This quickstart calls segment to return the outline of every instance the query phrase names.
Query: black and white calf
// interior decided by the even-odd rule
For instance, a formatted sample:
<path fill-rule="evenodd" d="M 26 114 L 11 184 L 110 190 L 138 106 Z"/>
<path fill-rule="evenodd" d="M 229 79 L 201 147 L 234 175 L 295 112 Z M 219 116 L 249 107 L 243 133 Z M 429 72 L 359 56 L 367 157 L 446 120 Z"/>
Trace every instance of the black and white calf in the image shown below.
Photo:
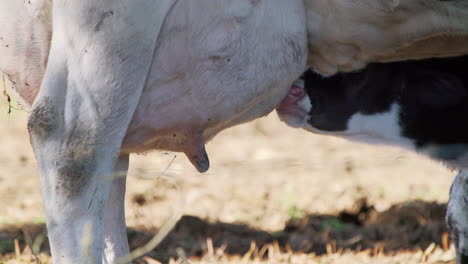
<path fill-rule="evenodd" d="M 437 160 L 441 160 L 450 167 L 468 169 L 468 56 L 455 58 L 422 60 L 370 65 L 362 71 L 353 73 L 343 73 L 325 78 L 309 70 L 295 84 L 277 110 L 280 118 L 290 126 L 303 128 L 314 133 L 333 135 L 357 141 L 400 146 L 426 155 Z M 452 186 L 447 214 L 447 220 L 457 251 L 457 263 L 468 263 L 468 170 L 459 173 Z"/>

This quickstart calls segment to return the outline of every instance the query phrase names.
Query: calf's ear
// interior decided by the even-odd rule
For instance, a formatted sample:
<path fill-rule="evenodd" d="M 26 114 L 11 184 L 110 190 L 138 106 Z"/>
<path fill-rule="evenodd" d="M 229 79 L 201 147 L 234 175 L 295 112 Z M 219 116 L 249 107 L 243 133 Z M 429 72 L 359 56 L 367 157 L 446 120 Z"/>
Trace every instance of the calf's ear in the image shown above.
<path fill-rule="evenodd" d="M 462 81 L 453 74 L 428 71 L 410 75 L 408 77 L 406 87 L 407 93 L 411 94 L 421 103 L 430 107 L 439 108 L 457 105 L 463 101 L 468 94 Z"/>

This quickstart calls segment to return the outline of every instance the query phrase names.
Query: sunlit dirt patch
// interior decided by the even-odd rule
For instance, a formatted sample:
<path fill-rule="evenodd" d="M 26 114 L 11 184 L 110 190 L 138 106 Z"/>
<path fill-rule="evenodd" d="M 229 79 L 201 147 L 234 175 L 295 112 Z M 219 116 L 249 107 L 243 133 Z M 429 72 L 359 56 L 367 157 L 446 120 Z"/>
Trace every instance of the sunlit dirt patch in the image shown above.
<path fill-rule="evenodd" d="M 399 263 L 453 263 L 453 250 L 447 250 L 450 246 L 445 233 L 443 202 L 447 201 L 450 184 L 455 173 L 437 164 L 401 150 L 356 144 L 330 137 L 317 136 L 287 127 L 278 121 L 275 113 L 270 117 L 224 131 L 207 146 L 212 156 L 212 169 L 201 176 L 184 157 L 179 155 L 174 161 L 174 154 L 157 153 L 145 156 L 132 156 L 130 175 L 127 183 L 126 214 L 131 248 L 143 246 L 174 213 L 184 215 L 168 238 L 147 256 L 134 262 L 154 264 L 173 258 L 182 261 L 188 257 L 191 263 L 247 263 L 290 264 L 341 263 L 345 264 L 366 263 L 392 264 Z M 47 241 L 42 237 L 45 219 L 39 186 L 39 178 L 26 127 L 26 115 L 15 110 L 7 116 L 8 106 L 0 107 L 0 246 L 0 263 L 50 263 Z"/>

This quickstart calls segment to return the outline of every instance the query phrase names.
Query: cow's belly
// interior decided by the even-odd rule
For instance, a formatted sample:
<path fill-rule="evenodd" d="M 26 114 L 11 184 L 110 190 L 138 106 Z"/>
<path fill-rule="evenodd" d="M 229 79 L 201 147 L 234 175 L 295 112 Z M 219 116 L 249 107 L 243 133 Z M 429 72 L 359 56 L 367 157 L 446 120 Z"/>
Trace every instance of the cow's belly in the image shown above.
<path fill-rule="evenodd" d="M 307 56 L 305 11 L 302 0 L 196 0 L 178 0 L 166 19 L 156 47 L 152 66 L 140 101 L 123 143 L 123 152 L 141 152 L 153 149 L 160 149 L 187 152 L 211 138 L 222 129 L 263 116 L 273 110 L 287 93 L 290 85 L 304 71 Z M 44 10 L 37 12 L 41 8 L 50 8 L 45 0 L 32 0 L 31 5 L 13 0 L 5 0 L 5 4 L 0 4 L 1 21 L 0 30 L 3 34 L 0 39 L 0 68 L 15 84 L 16 90 L 23 99 L 25 107 L 29 108 L 38 92 L 47 60 L 51 31 L 50 24 L 40 16 Z M 7 16 L 14 3 L 15 15 Z"/>
<path fill-rule="evenodd" d="M 213 0 L 179 0 L 165 23 L 147 82 L 135 114 L 124 141 L 123 148 L 125 152 L 139 152 L 154 149 L 162 149 L 189 153 L 193 147 L 204 143 L 222 129 L 260 117 L 272 111 L 287 93 L 290 85 L 304 70 L 307 54 L 304 9 L 300 0 L 289 1 L 279 0 L 260 1 L 246 0 L 225 1 Z"/>
<path fill-rule="evenodd" d="M 28 1 L 6 0 L 0 0 L 0 72 L 5 74 L 14 86 L 14 90 L 19 96 L 20 101 L 26 109 L 30 108 L 38 92 L 45 71 L 50 44 L 51 32 L 51 27 L 50 12 L 51 1 L 47 0 L 34 0 Z"/>

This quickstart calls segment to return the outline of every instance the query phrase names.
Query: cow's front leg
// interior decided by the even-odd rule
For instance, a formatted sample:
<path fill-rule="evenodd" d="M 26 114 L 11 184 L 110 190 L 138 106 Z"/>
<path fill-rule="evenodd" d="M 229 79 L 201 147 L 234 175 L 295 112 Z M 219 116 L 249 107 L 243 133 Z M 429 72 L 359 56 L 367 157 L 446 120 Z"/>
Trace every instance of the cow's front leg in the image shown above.
<path fill-rule="evenodd" d="M 53 33 L 47 67 L 40 91 L 34 103 L 28 124 L 32 144 L 39 167 L 51 249 L 54 263 L 66 264 L 71 263 L 101 263 L 103 258 L 104 238 L 104 213 L 111 186 L 109 178 L 112 174 L 121 149 L 122 141 L 140 98 L 150 66 L 157 38 L 164 18 L 174 0 L 136 0 L 132 1 L 120 0 L 54 0 L 53 9 Z"/>
<path fill-rule="evenodd" d="M 457 259 L 457 264 L 468 264 L 468 171 L 460 171 L 452 184 L 450 192 L 450 198 L 448 203 L 446 220 L 448 225 L 451 238 L 455 246 Z"/>
<path fill-rule="evenodd" d="M 125 211 L 125 199 L 126 179 L 129 162 L 129 155 L 122 155 L 118 160 L 115 167 L 108 199 L 105 210 L 104 221 L 104 250 L 103 263 L 109 264 L 116 263 L 120 258 L 128 256 L 129 252 L 128 241 L 126 232 Z"/>

